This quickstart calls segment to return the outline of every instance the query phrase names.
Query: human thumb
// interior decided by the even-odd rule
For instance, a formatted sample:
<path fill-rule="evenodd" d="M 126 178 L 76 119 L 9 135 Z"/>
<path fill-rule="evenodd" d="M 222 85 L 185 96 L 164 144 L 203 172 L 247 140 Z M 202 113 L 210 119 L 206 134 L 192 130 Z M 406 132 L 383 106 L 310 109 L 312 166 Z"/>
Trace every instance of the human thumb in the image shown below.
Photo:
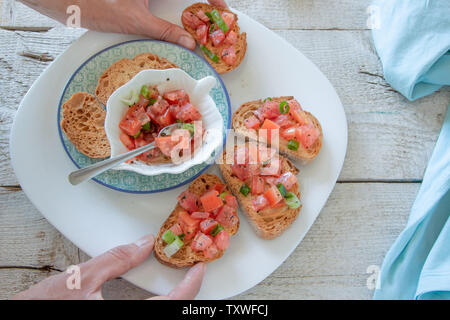
<path fill-rule="evenodd" d="M 155 16 L 150 13 L 143 30 L 143 33 L 155 39 L 175 43 L 180 45 L 191 50 L 195 49 L 196 43 L 192 36 L 186 31 L 182 28 L 165 20 L 159 18 Z"/>

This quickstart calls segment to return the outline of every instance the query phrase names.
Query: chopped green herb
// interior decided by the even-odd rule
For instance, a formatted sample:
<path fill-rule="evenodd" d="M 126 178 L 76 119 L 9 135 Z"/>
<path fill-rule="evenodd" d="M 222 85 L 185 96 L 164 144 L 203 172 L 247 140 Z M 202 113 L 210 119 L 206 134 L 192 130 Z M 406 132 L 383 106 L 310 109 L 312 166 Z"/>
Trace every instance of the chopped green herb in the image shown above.
<path fill-rule="evenodd" d="M 292 150 L 293 151 L 297 151 L 299 148 L 299 142 L 295 140 L 290 140 L 288 144 L 288 149 Z"/>
<path fill-rule="evenodd" d="M 203 52 L 214 62 L 219 62 L 219 57 L 215 54 L 213 53 L 207 48 L 203 45 L 200 46 L 200 47 Z"/>
<path fill-rule="evenodd" d="M 228 26 L 223 19 L 221 15 L 217 9 L 213 9 L 211 12 L 211 14 L 212 18 L 217 25 L 225 34 L 229 31 L 229 27 Z"/>
<path fill-rule="evenodd" d="M 182 128 L 183 129 L 188 130 L 191 134 L 192 135 L 196 134 L 195 133 L 195 129 L 194 124 L 190 123 L 183 123 Z"/>
<path fill-rule="evenodd" d="M 175 240 L 177 236 L 170 230 L 168 230 L 163 234 L 162 239 L 163 240 L 168 244 L 170 244 L 175 241 Z"/>
<path fill-rule="evenodd" d="M 244 195 L 245 196 L 246 196 L 251 192 L 251 188 L 246 184 L 245 184 L 241 187 L 240 192 L 240 193 Z"/>
<path fill-rule="evenodd" d="M 210 235 L 211 233 L 211 236 L 215 237 L 218 234 L 223 230 L 225 229 L 219 224 L 211 231 Z"/>
<path fill-rule="evenodd" d="M 273 99 L 269 97 L 267 98 L 262 102 L 270 101 L 273 101 Z"/>
<path fill-rule="evenodd" d="M 151 123 L 149 120 L 149 122 L 142 126 L 142 130 L 145 131 L 150 131 L 151 129 Z"/>
<path fill-rule="evenodd" d="M 150 94 L 150 91 L 147 85 L 143 85 L 141 88 L 140 93 L 144 98 L 148 99 Z"/>
<path fill-rule="evenodd" d="M 140 131 L 133 137 L 136 139 L 139 137 L 142 131 Z"/>
<path fill-rule="evenodd" d="M 150 98 L 149 101 L 149 105 L 154 105 L 157 101 L 158 100 L 154 98 Z"/>
<path fill-rule="evenodd" d="M 211 13 L 209 12 L 205 12 L 205 15 L 209 18 L 211 23 L 214 23 L 214 21 Z"/>
<path fill-rule="evenodd" d="M 283 197 L 286 197 L 287 193 L 287 191 L 284 185 L 280 183 L 280 184 L 277 185 L 277 187 Z"/>
<path fill-rule="evenodd" d="M 289 113 L 290 109 L 290 107 L 288 103 L 289 102 L 284 101 L 280 103 L 280 111 L 282 114 L 286 114 Z"/>
<path fill-rule="evenodd" d="M 220 198 L 223 200 L 224 200 L 226 195 L 228 195 L 228 193 L 226 192 L 224 192 L 220 194 Z"/>
<path fill-rule="evenodd" d="M 285 197 L 286 201 L 286 204 L 292 209 L 296 209 L 300 207 L 301 205 L 300 201 L 296 195 L 290 192 L 288 192 Z"/>

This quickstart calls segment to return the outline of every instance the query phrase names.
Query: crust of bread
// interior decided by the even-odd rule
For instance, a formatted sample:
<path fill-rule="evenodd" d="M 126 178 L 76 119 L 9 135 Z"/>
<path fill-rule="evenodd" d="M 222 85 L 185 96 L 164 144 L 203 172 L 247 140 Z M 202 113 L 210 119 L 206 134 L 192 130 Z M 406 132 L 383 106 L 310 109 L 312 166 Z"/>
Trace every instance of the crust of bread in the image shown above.
<path fill-rule="evenodd" d="M 190 267 L 200 262 L 208 263 L 216 260 L 222 257 L 225 251 L 219 251 L 218 256 L 213 259 L 206 258 L 202 252 L 196 252 L 191 249 L 192 240 L 186 241 L 182 249 L 173 256 L 169 258 L 164 254 L 163 250 L 167 244 L 162 239 L 163 234 L 175 224 L 178 220 L 178 216 L 180 212 L 185 211 L 178 203 L 168 218 L 163 224 L 158 234 L 155 242 L 154 251 L 155 257 L 160 263 L 172 268 L 181 269 L 181 268 Z M 189 186 L 188 190 L 196 195 L 201 196 L 206 192 L 212 189 L 216 184 L 223 184 L 220 178 L 215 175 L 209 174 L 204 174 L 198 178 Z M 240 223 L 238 223 L 234 228 L 224 228 L 231 236 L 235 235 L 238 231 Z M 224 192 L 231 192 L 227 187 Z M 202 211 L 201 203 L 199 210 Z"/>
<path fill-rule="evenodd" d="M 163 69 L 178 68 L 177 65 L 164 58 L 160 58 L 156 54 L 150 53 L 143 53 L 132 59 L 122 59 L 115 62 L 103 73 L 99 79 L 95 93 L 100 102 L 106 105 L 108 100 L 112 93 L 132 79 L 135 75 L 144 70 L 151 69 Z"/>
<path fill-rule="evenodd" d="M 94 96 L 85 92 L 75 93 L 62 107 L 63 114 L 60 126 L 68 138 L 79 151 L 90 158 L 106 158 L 110 156 L 110 145 L 104 127 L 106 112 Z"/>
<path fill-rule="evenodd" d="M 194 14 L 201 10 L 208 12 L 216 8 L 220 13 L 227 12 L 232 13 L 235 17 L 235 23 L 232 29 L 238 36 L 238 40 L 236 44 L 235 44 L 237 60 L 234 66 L 227 65 L 221 58 L 217 63 L 213 61 L 206 55 L 202 52 L 203 55 L 210 65 L 220 74 L 224 74 L 229 72 L 237 68 L 242 62 L 245 56 L 247 48 L 247 33 L 241 33 L 238 24 L 237 25 L 238 16 L 234 13 L 228 10 L 205 3 L 196 3 L 186 8 L 183 12 L 189 11 Z M 221 56 L 221 51 L 222 47 L 217 48 L 213 46 L 209 40 L 207 45 L 205 45 L 210 51 L 214 53 L 219 57 Z M 197 36 L 196 31 L 187 25 L 182 21 L 185 30 L 189 32 L 194 38 L 199 45 L 200 42 Z"/>
<path fill-rule="evenodd" d="M 301 143 L 297 151 L 290 150 L 288 147 L 288 141 L 280 137 L 279 144 L 280 153 L 300 162 L 305 165 L 309 163 L 317 157 L 321 150 L 323 143 L 323 133 L 321 125 L 317 118 L 309 112 L 305 112 L 308 118 L 316 128 L 320 130 L 320 137 L 312 147 L 308 149 L 304 148 Z M 232 118 L 232 126 L 236 133 L 236 134 L 247 137 L 253 140 L 257 140 L 258 138 L 256 130 L 249 129 L 245 126 L 244 121 L 253 115 L 253 112 L 263 106 L 264 102 L 263 99 L 244 103 L 234 114 Z M 295 98 L 290 96 L 273 98 L 272 99 L 276 102 L 288 101 Z"/>
<path fill-rule="evenodd" d="M 222 154 L 223 164 L 218 165 L 228 187 L 236 198 L 237 198 L 241 209 L 249 220 L 257 235 L 262 238 L 267 240 L 271 240 L 281 235 L 297 218 L 301 210 L 301 206 L 297 209 L 291 209 L 287 207 L 271 209 L 272 208 L 265 209 L 259 212 L 254 210 L 252 203 L 253 196 L 249 195 L 246 197 L 242 194 L 240 192 L 243 182 L 232 173 L 231 165 L 226 163 L 226 152 Z M 295 175 L 299 175 L 299 171 L 287 158 L 280 156 L 282 171 L 284 173 L 289 171 Z M 293 189 L 297 191 L 293 192 L 300 200 L 300 193 L 298 190 L 298 184 Z"/>

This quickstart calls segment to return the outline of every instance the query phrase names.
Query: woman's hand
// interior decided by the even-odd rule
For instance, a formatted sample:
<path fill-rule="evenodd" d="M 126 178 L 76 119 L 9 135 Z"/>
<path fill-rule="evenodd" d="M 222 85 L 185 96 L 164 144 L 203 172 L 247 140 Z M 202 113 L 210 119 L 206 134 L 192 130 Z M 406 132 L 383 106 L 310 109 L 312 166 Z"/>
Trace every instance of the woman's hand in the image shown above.
<path fill-rule="evenodd" d="M 180 27 L 155 16 L 149 11 L 148 6 L 150 0 L 19 0 L 34 9 L 64 24 L 68 17 L 66 12 L 68 7 L 72 5 L 77 5 L 81 10 L 81 27 L 97 31 L 143 35 L 156 39 L 176 43 L 190 49 L 194 49 L 196 45 L 195 41 L 190 34 Z M 208 0 L 213 5 L 228 8 L 224 0 Z"/>
<path fill-rule="evenodd" d="M 141 264 L 147 259 L 153 250 L 154 242 L 154 237 L 151 235 L 144 237 L 132 244 L 121 246 L 113 249 L 79 266 L 80 286 L 78 290 L 67 285 L 73 275 L 65 273 L 50 277 L 35 285 L 29 289 L 16 295 L 11 299 L 18 300 L 98 300 L 103 299 L 101 291 L 102 286 L 105 282 L 116 278 L 122 275 Z M 186 300 L 194 299 L 199 292 L 206 268 L 206 264 L 200 263 L 190 269 L 181 283 L 166 296 L 155 297 L 150 299 L 163 299 Z"/>

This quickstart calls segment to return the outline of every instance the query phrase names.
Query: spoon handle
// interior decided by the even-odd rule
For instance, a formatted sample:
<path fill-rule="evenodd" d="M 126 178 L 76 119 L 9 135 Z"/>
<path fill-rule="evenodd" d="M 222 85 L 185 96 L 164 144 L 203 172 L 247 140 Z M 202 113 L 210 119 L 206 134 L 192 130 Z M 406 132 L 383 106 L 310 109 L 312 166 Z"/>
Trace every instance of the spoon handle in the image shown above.
<path fill-rule="evenodd" d="M 79 170 L 72 172 L 69 176 L 69 182 L 74 186 L 91 179 L 96 176 L 110 169 L 139 155 L 143 153 L 151 150 L 157 147 L 154 142 L 150 144 L 142 147 L 131 151 L 127 153 L 120 155 L 110 159 L 99 162 L 95 164 Z"/>

